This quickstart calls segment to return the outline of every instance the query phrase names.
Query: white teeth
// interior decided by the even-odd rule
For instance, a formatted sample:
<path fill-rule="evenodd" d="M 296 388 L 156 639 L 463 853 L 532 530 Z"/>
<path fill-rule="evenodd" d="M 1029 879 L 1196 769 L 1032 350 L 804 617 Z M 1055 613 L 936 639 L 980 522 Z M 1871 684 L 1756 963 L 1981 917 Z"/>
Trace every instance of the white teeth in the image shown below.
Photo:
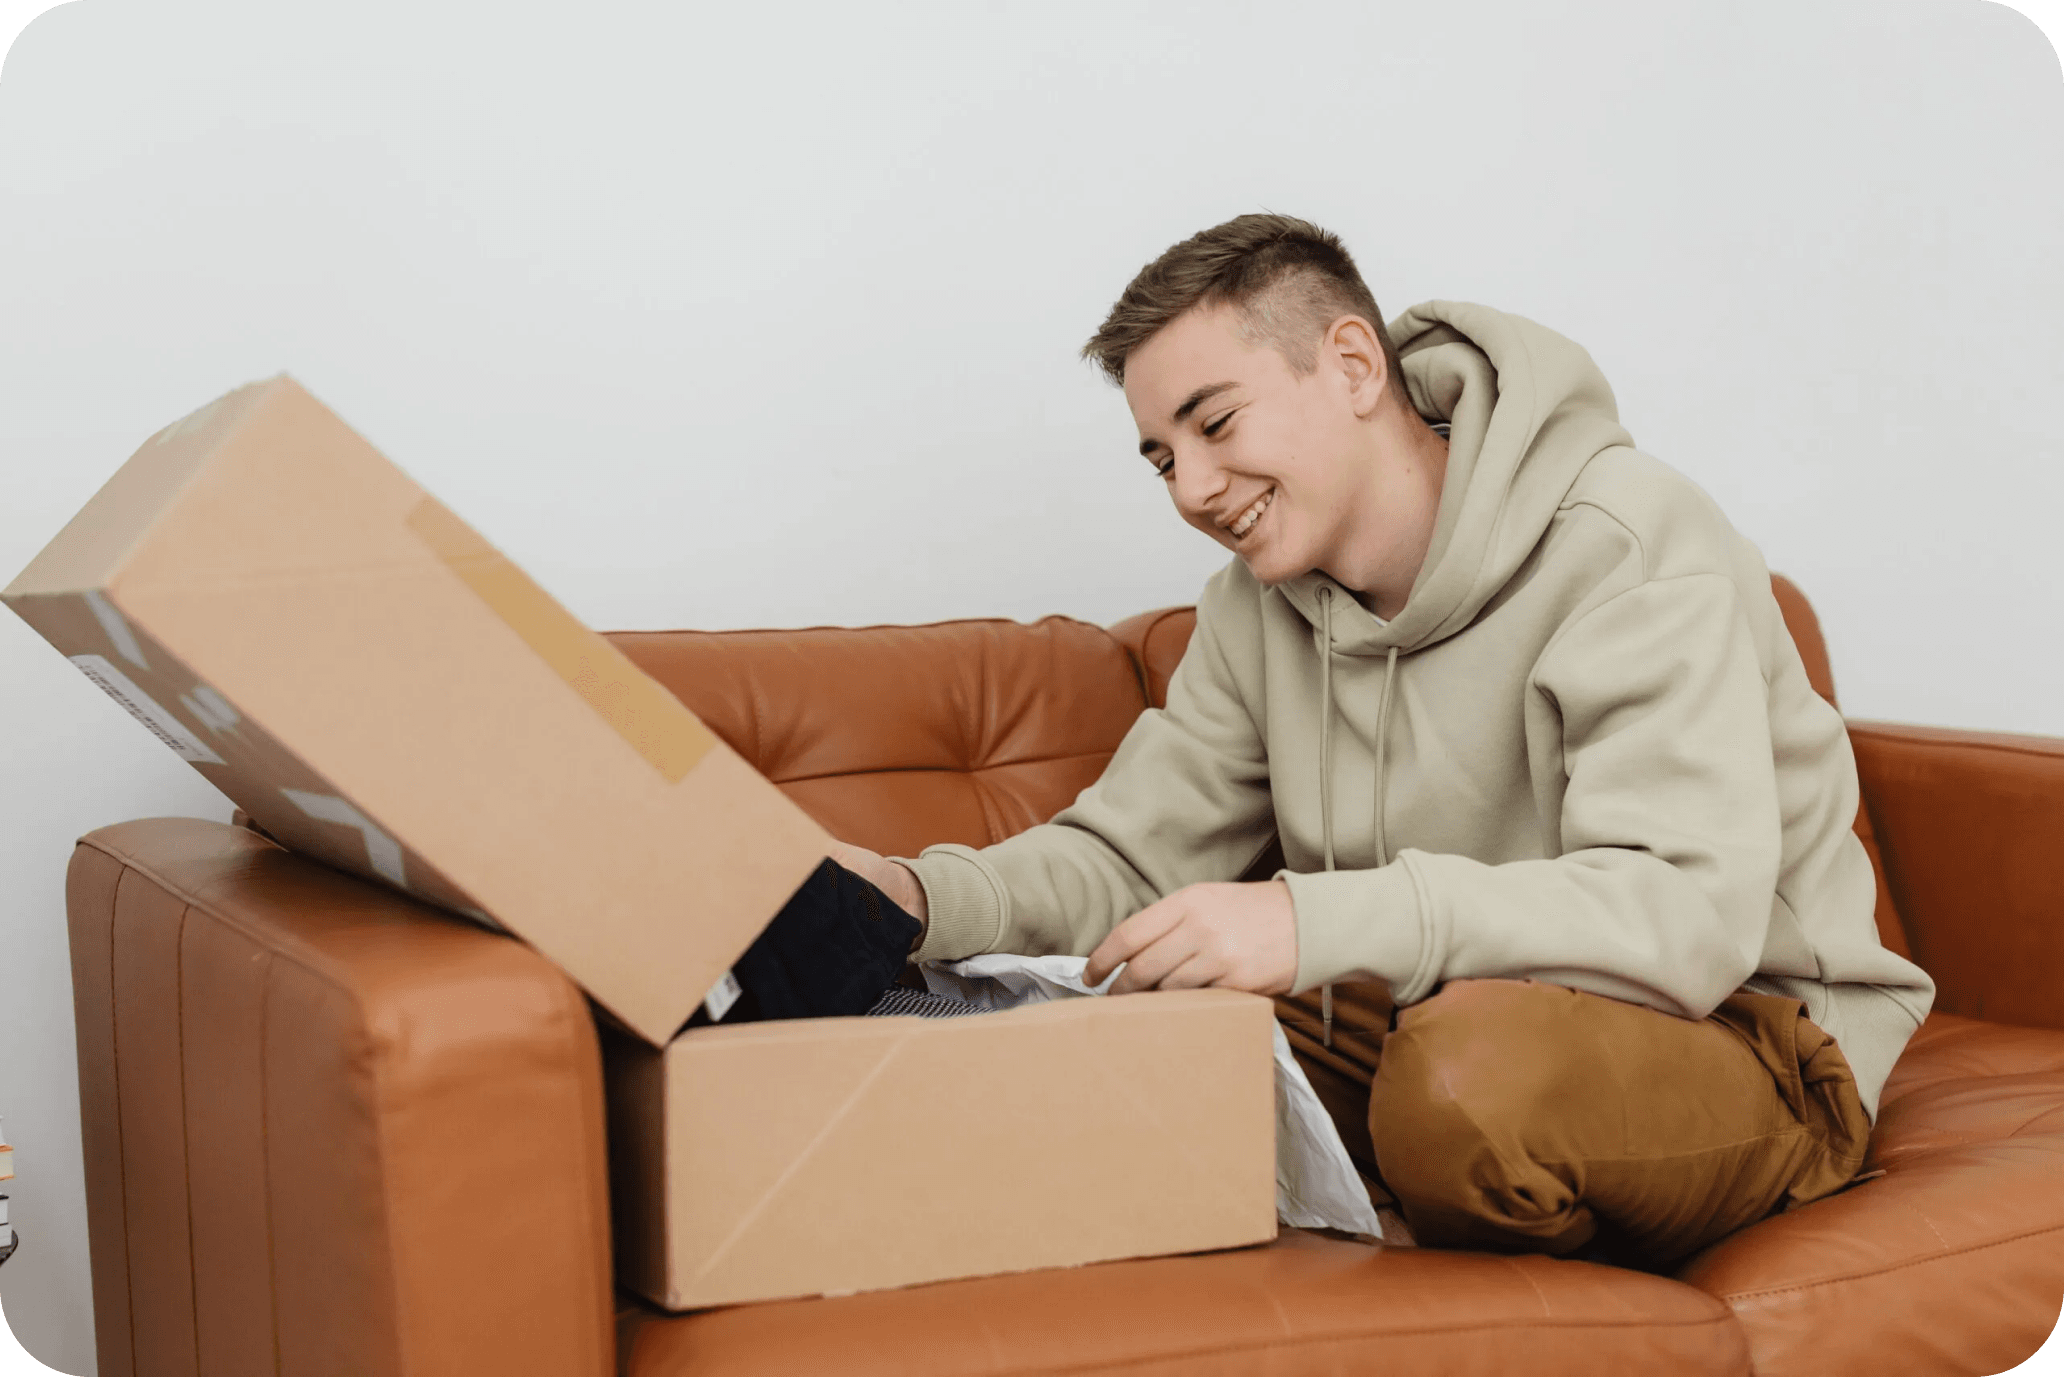
<path fill-rule="evenodd" d="M 1272 500 L 1273 496 L 1273 488 L 1265 493 L 1251 506 L 1243 512 L 1229 528 L 1230 532 L 1237 538 L 1242 537 L 1249 531 Z"/>

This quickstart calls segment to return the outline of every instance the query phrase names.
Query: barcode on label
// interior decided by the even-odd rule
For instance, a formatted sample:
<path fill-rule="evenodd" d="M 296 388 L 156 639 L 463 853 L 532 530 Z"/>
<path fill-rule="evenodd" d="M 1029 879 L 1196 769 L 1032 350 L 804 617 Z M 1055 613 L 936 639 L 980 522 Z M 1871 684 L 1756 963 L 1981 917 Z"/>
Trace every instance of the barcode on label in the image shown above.
<path fill-rule="evenodd" d="M 183 759 L 192 763 L 225 764 L 224 760 L 179 720 L 146 694 L 120 670 L 103 656 L 87 654 L 68 657 L 86 676 Z"/>
<path fill-rule="evenodd" d="M 712 1022 L 720 1022 L 741 996 L 742 988 L 731 971 L 727 970 L 710 989 L 702 1003 Z"/>

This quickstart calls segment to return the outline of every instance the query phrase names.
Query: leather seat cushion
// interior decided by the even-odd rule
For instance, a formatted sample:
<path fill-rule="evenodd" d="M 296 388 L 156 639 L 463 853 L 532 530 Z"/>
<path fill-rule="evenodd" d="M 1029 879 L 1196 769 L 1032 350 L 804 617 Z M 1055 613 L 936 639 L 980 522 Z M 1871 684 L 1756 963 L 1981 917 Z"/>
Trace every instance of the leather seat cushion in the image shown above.
<path fill-rule="evenodd" d="M 1739 1327 L 1714 1297 L 1664 1278 L 1574 1261 L 1374 1247 L 1288 1230 L 1273 1246 L 1036 1272 L 844 1297 L 742 1306 L 671 1318 L 636 1310 L 620 1327 L 619 1366 L 626 1377 L 745 1377 L 838 1372 L 844 1377 L 1041 1377 L 1075 1373 L 1266 1374 L 1270 1377 L 1365 1371 L 1456 1372 L 1746 1374 L 1750 1369 Z"/>
<path fill-rule="evenodd" d="M 1679 1277 L 1726 1301 L 1741 1319 L 1761 1377 L 1835 1371 L 1865 1336 L 1875 1352 L 1898 1353 L 1909 1371 L 1996 1372 L 2020 1362 L 2047 1337 L 2064 1295 L 2064 1032 L 2006 1026 L 1937 1013 L 1916 1034 L 1887 1084 L 1865 1169 L 1884 1173 L 1842 1193 L 1742 1230 L 1691 1261 Z"/>

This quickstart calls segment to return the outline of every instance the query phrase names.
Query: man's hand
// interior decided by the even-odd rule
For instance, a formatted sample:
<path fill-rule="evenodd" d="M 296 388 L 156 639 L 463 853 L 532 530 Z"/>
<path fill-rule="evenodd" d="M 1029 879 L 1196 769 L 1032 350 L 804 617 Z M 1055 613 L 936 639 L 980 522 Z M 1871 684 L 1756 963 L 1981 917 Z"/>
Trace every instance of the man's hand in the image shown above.
<path fill-rule="evenodd" d="M 1286 882 L 1273 880 L 1259 883 L 1208 883 L 1191 885 L 1143 909 L 1117 926 L 1092 953 L 1082 978 L 1089 985 L 1099 985 L 1123 962 L 1125 969 L 1108 993 L 1215 986 L 1272 995 L 1290 992 L 1295 980 L 1298 953 L 1294 909 Z"/>
<path fill-rule="evenodd" d="M 928 902 L 924 889 L 912 871 L 869 850 L 835 840 L 830 841 L 829 859 L 871 882 L 895 903 L 918 920 L 922 935 L 928 928 Z"/>

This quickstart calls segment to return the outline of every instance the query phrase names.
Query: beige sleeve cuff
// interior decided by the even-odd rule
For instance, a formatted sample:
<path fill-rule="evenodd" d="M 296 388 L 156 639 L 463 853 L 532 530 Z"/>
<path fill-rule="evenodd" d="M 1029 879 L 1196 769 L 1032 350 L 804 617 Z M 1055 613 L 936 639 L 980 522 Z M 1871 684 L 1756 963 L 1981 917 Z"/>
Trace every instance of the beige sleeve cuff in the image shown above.
<path fill-rule="evenodd" d="M 1003 899 L 992 876 L 969 847 L 947 844 L 926 848 L 918 859 L 891 858 L 913 870 L 925 892 L 928 912 L 926 933 L 913 961 L 956 960 L 990 951 L 1001 936 L 1003 921 Z"/>
<path fill-rule="evenodd" d="M 1439 965 L 1423 931 L 1421 898 L 1407 863 L 1395 861 L 1379 869 L 1309 873 L 1277 872 L 1291 890 L 1298 941 L 1298 965 L 1294 989 L 1296 993 L 1339 980 L 1380 979 L 1391 985 L 1394 1000 L 1402 1007 L 1425 997 L 1439 975 Z"/>

